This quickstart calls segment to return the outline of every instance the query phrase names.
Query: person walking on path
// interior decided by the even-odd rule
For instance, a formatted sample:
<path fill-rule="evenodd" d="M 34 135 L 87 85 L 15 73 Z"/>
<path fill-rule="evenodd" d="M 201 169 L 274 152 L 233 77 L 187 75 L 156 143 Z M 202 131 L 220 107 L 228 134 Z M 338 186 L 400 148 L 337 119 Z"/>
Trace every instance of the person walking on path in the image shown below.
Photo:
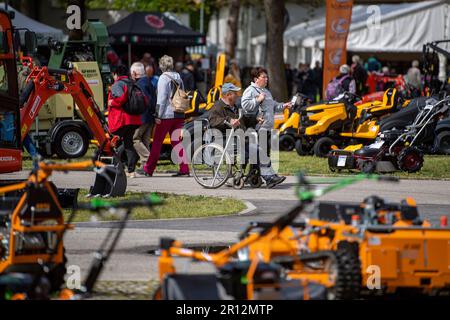
<path fill-rule="evenodd" d="M 184 124 L 184 113 L 180 113 L 174 112 L 174 108 L 172 104 L 171 99 L 176 89 L 175 83 L 183 89 L 183 83 L 181 79 L 180 74 L 174 71 L 174 63 L 172 57 L 165 55 L 159 60 L 159 67 L 162 73 L 158 80 L 157 95 L 157 99 L 154 135 L 149 159 L 144 167 L 144 171 L 147 176 L 152 176 L 158 162 L 164 138 L 169 132 L 172 148 L 172 157 L 175 157 L 174 162 L 179 163 L 179 171 L 174 176 L 189 176 L 189 166 L 188 168 L 186 153 L 181 143 L 181 130 Z"/>
<path fill-rule="evenodd" d="M 150 148 L 150 142 L 152 130 L 154 122 L 154 114 L 156 106 L 156 91 L 151 82 L 151 80 L 145 73 L 145 66 L 140 62 L 135 62 L 130 69 L 132 78 L 147 98 L 148 104 L 147 108 L 141 116 L 142 125 L 135 130 L 133 137 L 133 145 L 140 159 L 142 168 L 148 160 Z M 143 168 L 137 170 L 137 173 L 144 174 Z"/>
<path fill-rule="evenodd" d="M 123 108 L 124 104 L 128 102 L 128 93 L 130 81 L 128 74 L 128 68 L 123 65 L 119 65 L 113 74 L 115 81 L 111 87 L 108 98 L 108 126 L 112 134 L 120 136 L 123 141 L 127 158 L 127 166 L 128 168 L 127 177 L 132 178 L 136 177 L 135 168 L 138 160 L 138 156 L 133 146 L 133 136 L 135 131 L 142 124 L 141 115 L 131 115 L 125 112 Z"/>
<path fill-rule="evenodd" d="M 277 175 L 272 167 L 270 159 L 270 149 L 275 112 L 281 112 L 286 108 L 291 108 L 291 102 L 283 103 L 276 102 L 271 93 L 267 88 L 268 82 L 268 72 L 263 68 L 255 68 L 251 73 L 253 80 L 250 86 L 245 89 L 242 98 L 242 107 L 245 115 L 248 117 L 252 116 L 259 120 L 256 128 L 259 132 L 260 139 L 267 139 L 264 141 L 259 140 L 259 145 L 263 147 L 267 152 L 268 161 L 260 160 L 261 176 L 265 180 L 267 188 L 272 188 L 281 183 L 287 178 L 285 177 Z"/>

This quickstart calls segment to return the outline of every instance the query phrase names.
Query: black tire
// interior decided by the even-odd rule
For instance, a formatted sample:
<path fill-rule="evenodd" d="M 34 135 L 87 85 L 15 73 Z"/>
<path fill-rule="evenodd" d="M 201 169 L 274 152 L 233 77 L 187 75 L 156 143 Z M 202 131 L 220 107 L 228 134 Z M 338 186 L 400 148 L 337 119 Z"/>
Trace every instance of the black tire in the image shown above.
<path fill-rule="evenodd" d="M 87 132 L 83 129 L 77 126 L 66 126 L 58 131 L 54 140 L 52 143 L 52 148 L 55 152 L 58 157 L 62 159 L 68 159 L 79 158 L 85 155 L 87 151 L 89 144 L 89 140 Z"/>
<path fill-rule="evenodd" d="M 376 164 L 374 161 L 368 160 L 358 160 L 358 167 L 361 172 L 368 174 L 374 173 L 376 168 Z"/>
<path fill-rule="evenodd" d="M 357 246 L 346 241 L 343 241 L 338 244 L 338 248 L 335 252 L 335 262 L 334 266 L 336 274 L 335 285 L 328 290 L 328 299 L 345 300 L 351 300 L 358 299 L 360 294 L 362 281 L 361 268 L 361 264 L 359 259 Z"/>
<path fill-rule="evenodd" d="M 397 159 L 397 164 L 399 169 L 406 172 L 410 173 L 414 173 L 420 171 L 423 165 L 424 159 L 422 152 L 417 149 L 413 147 L 407 147 L 402 150 L 399 155 Z"/>
<path fill-rule="evenodd" d="M 244 185 L 245 185 L 245 181 L 243 177 L 236 177 L 234 178 L 233 179 L 233 188 L 236 189 L 243 189 Z"/>
<path fill-rule="evenodd" d="M 318 157 L 327 157 L 328 154 L 331 149 L 332 146 L 335 145 L 335 141 L 332 139 L 328 137 L 323 137 L 316 141 L 316 142 L 313 147 L 314 155 Z"/>
<path fill-rule="evenodd" d="M 252 175 L 249 180 L 250 186 L 253 188 L 259 188 L 261 187 L 263 183 L 262 179 L 260 175 Z"/>
<path fill-rule="evenodd" d="M 279 145 L 280 151 L 292 151 L 295 147 L 296 141 L 295 139 L 292 135 L 288 134 L 282 134 L 279 138 Z"/>
<path fill-rule="evenodd" d="M 311 151 L 307 150 L 303 144 L 301 139 L 297 139 L 297 141 L 295 143 L 295 149 L 298 155 L 300 156 L 304 156 L 309 154 L 310 152 Z"/>
<path fill-rule="evenodd" d="M 440 132 L 437 136 L 435 142 L 436 140 L 436 149 L 440 154 L 444 154 L 449 155 L 450 153 L 450 132 L 448 131 L 443 131 L 445 132 Z"/>

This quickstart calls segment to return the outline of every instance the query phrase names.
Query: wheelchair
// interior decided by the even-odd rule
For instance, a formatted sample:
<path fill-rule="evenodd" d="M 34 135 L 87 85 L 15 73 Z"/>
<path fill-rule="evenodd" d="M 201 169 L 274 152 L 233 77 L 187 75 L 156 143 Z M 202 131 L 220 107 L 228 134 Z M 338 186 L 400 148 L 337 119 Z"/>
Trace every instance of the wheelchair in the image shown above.
<path fill-rule="evenodd" d="M 226 140 L 225 146 L 221 143 L 216 142 L 209 133 L 211 129 L 208 125 L 204 144 L 196 149 L 192 157 L 192 161 L 191 165 L 194 178 L 196 182 L 205 188 L 214 189 L 221 187 L 231 178 L 233 183 L 227 184 L 236 189 L 241 189 L 248 185 L 253 188 L 259 188 L 263 183 L 258 164 L 249 164 L 247 159 L 242 159 L 242 155 L 239 151 L 240 144 L 236 140 L 235 129 L 230 125 L 231 131 Z M 248 142 L 244 140 L 245 149 L 247 155 L 250 148 Z M 257 135 L 255 138 L 257 143 Z"/>

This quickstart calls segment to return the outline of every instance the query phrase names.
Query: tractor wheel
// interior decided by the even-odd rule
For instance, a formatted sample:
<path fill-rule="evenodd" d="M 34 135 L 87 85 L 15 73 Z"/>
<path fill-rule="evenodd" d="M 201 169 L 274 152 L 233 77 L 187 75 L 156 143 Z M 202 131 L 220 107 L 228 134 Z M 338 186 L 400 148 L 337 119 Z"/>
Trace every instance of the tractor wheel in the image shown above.
<path fill-rule="evenodd" d="M 304 156 L 309 154 L 310 153 L 307 149 L 303 144 L 301 139 L 297 139 L 297 141 L 295 143 L 295 149 L 298 155 L 300 156 Z"/>
<path fill-rule="evenodd" d="M 423 154 L 417 149 L 413 147 L 407 147 L 401 151 L 397 159 L 398 168 L 403 171 L 410 173 L 414 173 L 420 171 L 423 165 L 424 159 Z"/>
<path fill-rule="evenodd" d="M 327 156 L 333 145 L 335 145 L 335 141 L 332 139 L 328 137 L 323 137 L 316 141 L 313 148 L 314 154 L 314 155 L 318 157 L 327 157 Z"/>
<path fill-rule="evenodd" d="M 357 247 L 351 243 L 344 241 L 339 243 L 337 251 L 334 252 L 334 262 L 330 271 L 335 278 L 335 285 L 328 290 L 328 299 L 333 300 L 353 300 L 359 298 L 361 287 L 362 278 L 361 273 L 361 265 L 359 260 Z"/>
<path fill-rule="evenodd" d="M 449 131 L 445 131 L 440 133 L 439 133 L 436 138 L 436 148 L 439 153 L 449 155 L 450 153 L 450 133 Z"/>
<path fill-rule="evenodd" d="M 84 129 L 76 126 L 68 126 L 63 128 L 57 133 L 52 145 L 53 149 L 59 158 L 64 159 L 80 158 L 86 154 L 89 144 L 89 140 L 87 134 Z"/>
<path fill-rule="evenodd" d="M 358 160 L 358 166 L 359 170 L 363 173 L 369 174 L 374 173 L 376 168 L 376 164 L 374 161 L 368 160 Z"/>
<path fill-rule="evenodd" d="M 295 138 L 291 135 L 289 134 L 284 134 L 279 137 L 279 143 L 280 151 L 292 151 L 294 148 L 296 144 Z"/>

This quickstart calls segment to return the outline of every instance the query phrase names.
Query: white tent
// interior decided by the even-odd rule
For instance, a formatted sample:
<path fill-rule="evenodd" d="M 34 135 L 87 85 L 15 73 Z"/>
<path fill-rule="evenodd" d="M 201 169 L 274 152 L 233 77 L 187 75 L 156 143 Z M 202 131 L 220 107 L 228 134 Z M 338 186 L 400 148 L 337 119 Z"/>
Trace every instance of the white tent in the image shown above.
<path fill-rule="evenodd" d="M 365 5 L 355 5 L 352 12 L 352 21 L 347 43 L 347 50 L 355 52 L 421 52 L 424 43 L 443 39 L 450 39 L 450 10 L 449 1 L 434 0 L 415 3 L 385 4 L 373 6 Z M 302 62 L 320 60 L 324 46 L 325 28 L 325 10 L 323 13 L 313 20 L 299 24 L 288 29 L 284 34 L 285 46 L 285 59 L 293 65 Z M 265 35 L 252 38 L 253 52 L 264 51 L 260 46 L 264 46 L 265 40 Z M 375 25 L 373 23 L 377 14 L 379 14 L 379 23 Z M 258 64 L 264 63 L 256 58 Z"/>
<path fill-rule="evenodd" d="M 412 4 L 388 5 L 383 5 L 379 6 L 381 10 L 381 17 L 379 25 L 374 25 L 367 21 L 372 14 L 367 14 L 367 18 L 357 22 L 353 21 L 353 16 L 347 43 L 347 50 L 358 52 L 421 52 L 423 43 L 450 38 L 450 15 L 448 1 L 424 1 Z M 324 48 L 324 35 L 307 38 L 302 41 L 303 46 Z M 357 6 L 362 7 L 366 12 L 369 6 Z M 392 7 L 384 12 L 383 7 Z"/>
<path fill-rule="evenodd" d="M 8 6 L 8 11 L 15 11 L 15 17 L 12 21 L 14 27 L 19 28 L 26 28 L 36 33 L 38 45 L 47 45 L 47 41 L 49 37 L 61 41 L 64 37 L 63 31 L 44 24 L 32 19 L 21 13 L 9 5 Z M 0 3 L 0 9 L 5 9 L 5 3 Z"/>

